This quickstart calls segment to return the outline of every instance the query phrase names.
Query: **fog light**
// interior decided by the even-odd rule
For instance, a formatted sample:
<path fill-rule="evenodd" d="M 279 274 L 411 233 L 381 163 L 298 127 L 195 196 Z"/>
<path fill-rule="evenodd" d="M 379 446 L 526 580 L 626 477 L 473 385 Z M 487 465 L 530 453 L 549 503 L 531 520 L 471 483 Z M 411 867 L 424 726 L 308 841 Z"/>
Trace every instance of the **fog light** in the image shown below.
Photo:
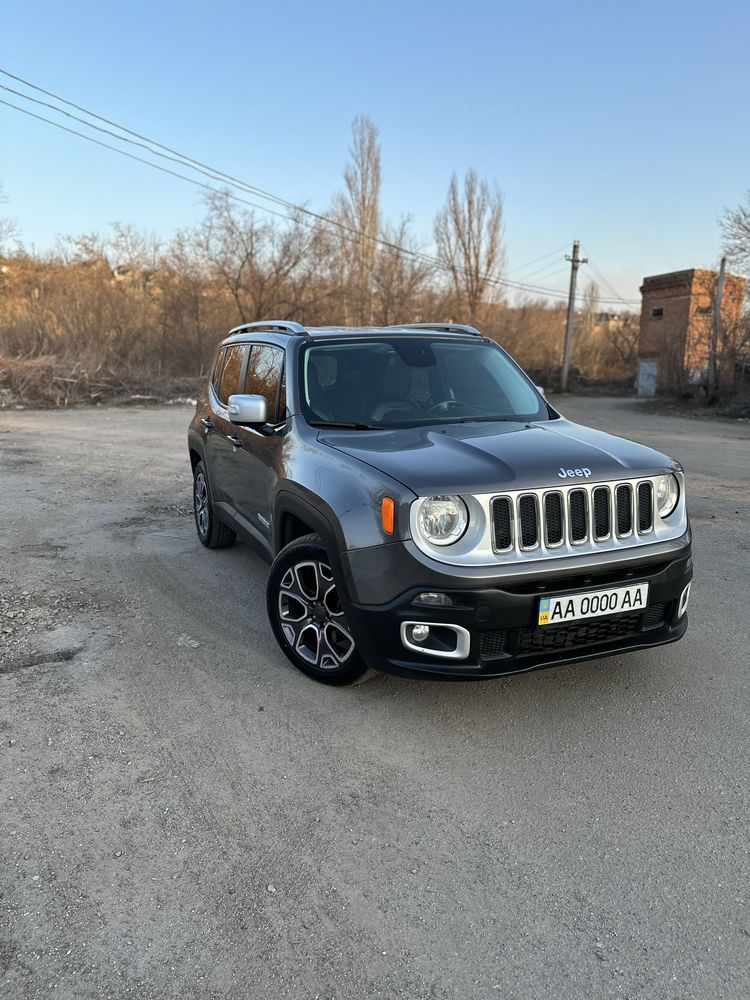
<path fill-rule="evenodd" d="M 424 624 L 417 624 L 412 627 L 411 632 L 411 637 L 414 642 L 421 643 L 427 639 L 430 633 L 430 627 Z"/>
<path fill-rule="evenodd" d="M 678 607 L 678 618 L 682 617 L 687 609 L 689 600 L 691 584 L 689 583 L 684 589 L 681 595 Z"/>
<path fill-rule="evenodd" d="M 412 603 L 416 605 L 441 606 L 451 606 L 453 602 L 449 595 L 437 592 L 424 592 L 417 595 L 414 599 Z"/>

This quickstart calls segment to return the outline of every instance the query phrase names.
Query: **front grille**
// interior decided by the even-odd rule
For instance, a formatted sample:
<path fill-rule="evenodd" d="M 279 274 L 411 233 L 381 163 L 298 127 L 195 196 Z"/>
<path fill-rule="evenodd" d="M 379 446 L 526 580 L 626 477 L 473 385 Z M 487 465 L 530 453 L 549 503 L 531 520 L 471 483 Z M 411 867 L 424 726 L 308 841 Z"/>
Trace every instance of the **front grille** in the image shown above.
<path fill-rule="evenodd" d="M 547 545 L 556 545 L 562 542 L 563 538 L 563 519 L 562 496 L 558 493 L 549 493 L 545 498 L 545 512 Z"/>
<path fill-rule="evenodd" d="M 508 634 L 508 630 L 495 630 L 488 632 L 480 633 L 479 640 L 479 649 L 480 657 L 484 659 L 489 659 L 501 656 L 506 652 Z"/>
<path fill-rule="evenodd" d="M 632 487 L 628 484 L 621 484 L 616 489 L 616 503 L 617 525 L 618 535 L 626 535 L 630 533 L 633 527 L 632 512 Z"/>
<path fill-rule="evenodd" d="M 544 555 L 545 549 L 564 551 L 568 546 L 571 553 L 580 546 L 585 552 L 617 548 L 624 545 L 637 545 L 646 540 L 642 536 L 653 534 L 655 524 L 654 487 L 651 480 L 635 481 L 609 484 L 563 486 L 549 491 L 519 492 L 492 498 L 491 508 L 494 551 L 499 553 L 513 550 L 516 557 L 537 558 Z"/>
<path fill-rule="evenodd" d="M 577 489 L 570 492 L 569 497 L 570 529 L 571 541 L 578 542 L 585 540 L 588 534 L 587 511 L 587 501 L 586 492 L 581 489 Z"/>
<path fill-rule="evenodd" d="M 641 630 L 641 612 L 612 618 L 597 619 L 587 622 L 555 627 L 545 627 L 521 630 L 518 649 L 518 653 L 534 653 L 609 641 L 636 634 Z"/>
<path fill-rule="evenodd" d="M 640 532 L 646 532 L 650 530 L 653 524 L 653 487 L 651 483 L 647 482 L 641 482 L 638 487 L 638 527 Z"/>
<path fill-rule="evenodd" d="M 598 487 L 593 490 L 594 524 L 595 537 L 597 540 L 608 537 L 610 531 L 610 491 L 608 487 Z"/>
<path fill-rule="evenodd" d="M 530 548 L 536 545 L 539 537 L 538 530 L 537 503 L 535 496 L 527 494 L 520 497 L 519 504 L 521 543 L 524 548 Z"/>
<path fill-rule="evenodd" d="M 494 543 L 496 549 L 500 550 L 510 548 L 512 544 L 511 515 L 511 502 L 509 498 L 503 497 L 494 499 L 493 506 Z"/>

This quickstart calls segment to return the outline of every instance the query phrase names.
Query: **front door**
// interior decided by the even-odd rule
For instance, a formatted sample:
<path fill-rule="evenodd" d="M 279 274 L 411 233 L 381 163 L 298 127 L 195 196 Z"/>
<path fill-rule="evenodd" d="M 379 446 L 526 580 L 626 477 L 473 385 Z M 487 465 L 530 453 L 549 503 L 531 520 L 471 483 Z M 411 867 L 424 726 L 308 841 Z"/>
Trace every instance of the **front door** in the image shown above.
<path fill-rule="evenodd" d="M 284 373 L 284 350 L 278 347 L 256 344 L 251 346 L 242 393 L 265 396 L 268 409 L 268 422 L 263 428 L 235 427 L 243 446 L 234 455 L 234 474 L 232 488 L 237 511 L 270 546 L 272 534 L 273 498 L 276 484 L 281 473 L 282 452 L 285 436 L 286 407 Z"/>
<path fill-rule="evenodd" d="M 214 503 L 233 506 L 232 493 L 235 457 L 238 450 L 232 439 L 238 440 L 236 427 L 229 420 L 227 405 L 229 396 L 238 392 L 248 345 L 238 344 L 226 348 L 222 368 L 209 392 L 211 408 L 210 417 L 206 426 L 205 453 L 212 496 Z"/>

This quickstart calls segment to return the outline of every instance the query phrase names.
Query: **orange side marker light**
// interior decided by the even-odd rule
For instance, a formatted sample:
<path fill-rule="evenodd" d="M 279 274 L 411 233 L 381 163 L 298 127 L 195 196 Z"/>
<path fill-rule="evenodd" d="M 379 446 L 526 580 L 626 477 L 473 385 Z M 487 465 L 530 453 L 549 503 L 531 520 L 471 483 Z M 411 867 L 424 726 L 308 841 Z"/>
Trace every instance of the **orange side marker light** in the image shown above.
<path fill-rule="evenodd" d="M 395 507 L 394 500 L 390 497 L 385 496 L 381 502 L 381 518 L 383 529 L 388 535 L 394 533 L 395 511 Z"/>

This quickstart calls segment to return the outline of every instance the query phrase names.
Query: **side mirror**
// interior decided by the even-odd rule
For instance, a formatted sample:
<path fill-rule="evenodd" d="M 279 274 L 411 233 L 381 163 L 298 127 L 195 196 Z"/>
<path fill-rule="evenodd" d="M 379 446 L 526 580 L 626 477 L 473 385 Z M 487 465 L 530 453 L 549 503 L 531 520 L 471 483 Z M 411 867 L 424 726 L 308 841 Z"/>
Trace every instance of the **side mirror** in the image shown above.
<path fill-rule="evenodd" d="M 243 425 L 262 425 L 267 423 L 267 401 L 262 395 L 237 394 L 229 396 L 228 403 L 228 412 L 230 421 L 234 424 Z"/>
<path fill-rule="evenodd" d="M 539 392 L 541 396 L 546 398 L 545 394 L 545 390 L 543 386 L 536 385 L 535 387 L 538 392 Z"/>

